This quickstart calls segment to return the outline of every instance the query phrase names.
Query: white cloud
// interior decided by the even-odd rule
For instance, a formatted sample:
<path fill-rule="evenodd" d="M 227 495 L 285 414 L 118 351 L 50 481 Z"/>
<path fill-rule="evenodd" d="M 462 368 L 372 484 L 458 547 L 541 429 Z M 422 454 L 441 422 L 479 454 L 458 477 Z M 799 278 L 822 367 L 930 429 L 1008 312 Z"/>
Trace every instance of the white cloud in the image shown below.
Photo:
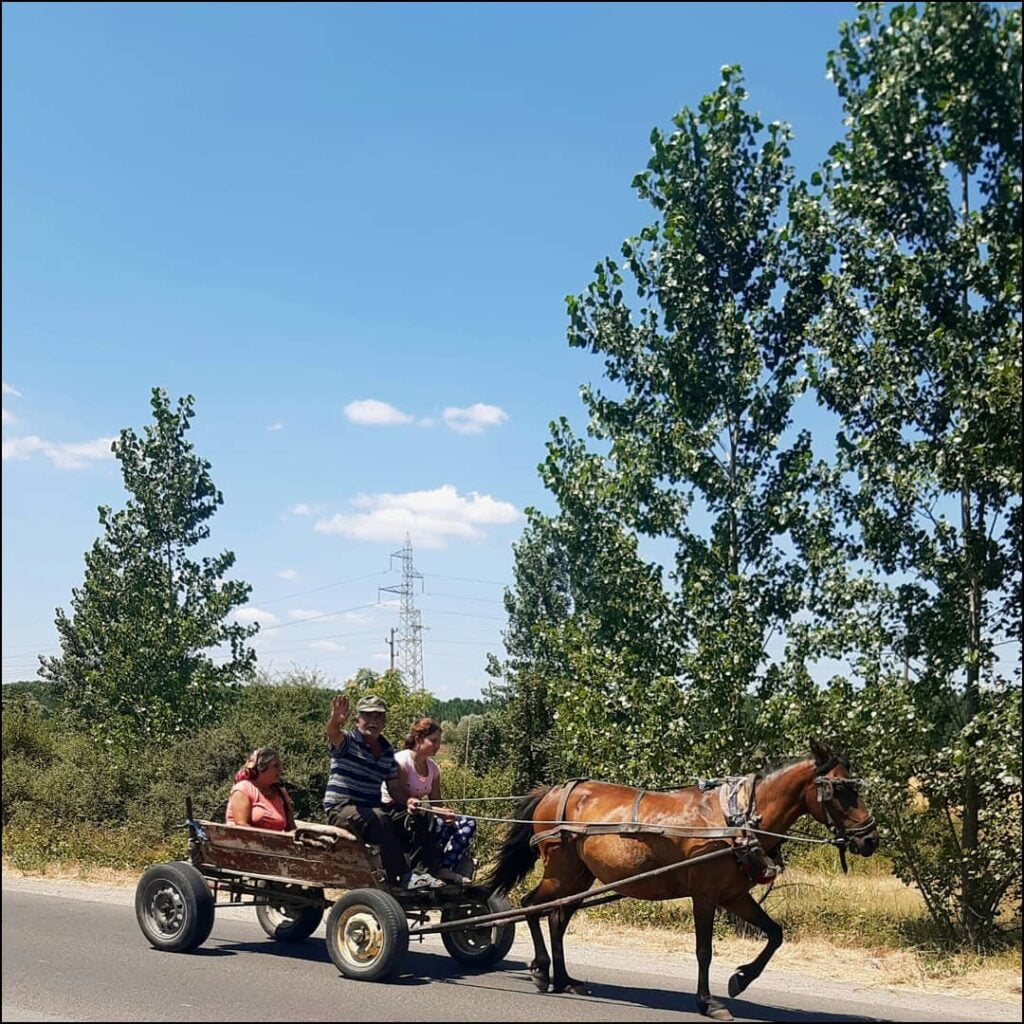
<path fill-rule="evenodd" d="M 17 397 L 21 397 L 21 392 L 9 385 L 4 380 L 2 383 L 2 393 L 6 395 L 12 395 Z"/>
<path fill-rule="evenodd" d="M 330 652 L 340 652 L 346 649 L 344 646 L 333 641 L 318 641 L 311 644 L 312 649 Z"/>
<path fill-rule="evenodd" d="M 367 399 L 352 402 L 345 406 L 344 412 L 347 418 L 352 422 L 364 425 L 386 426 L 401 425 L 407 424 L 413 421 L 413 417 L 401 411 L 388 403 L 372 399 Z"/>
<path fill-rule="evenodd" d="M 5 407 L 2 407 L 2 423 L 6 425 L 10 425 L 18 422 L 18 418 Z"/>
<path fill-rule="evenodd" d="M 268 426 L 267 431 L 279 431 L 283 429 L 284 425 L 282 422 L 278 421 Z"/>
<path fill-rule="evenodd" d="M 508 419 L 508 415 L 504 410 L 497 406 L 480 403 L 476 403 L 467 407 L 449 407 L 445 409 L 443 415 L 445 423 L 449 428 L 457 432 L 467 434 L 483 432 L 486 428 L 499 425 Z"/>
<path fill-rule="evenodd" d="M 514 505 L 474 492 L 462 497 L 452 485 L 445 485 L 434 490 L 410 492 L 405 494 L 360 494 L 351 501 L 352 506 L 366 511 L 348 515 L 340 514 L 316 522 L 315 531 L 327 534 L 340 534 L 361 540 L 376 541 L 401 541 L 408 532 L 415 544 L 429 548 L 444 548 L 450 538 L 477 541 L 486 539 L 485 526 L 505 525 L 516 521 L 521 515 Z"/>
<path fill-rule="evenodd" d="M 286 568 L 277 574 L 279 577 L 287 580 L 293 580 L 297 579 L 299 575 L 297 571 L 291 568 Z"/>
<path fill-rule="evenodd" d="M 250 624 L 256 622 L 263 626 L 277 625 L 280 621 L 277 616 L 270 612 L 254 607 L 244 607 L 234 612 L 234 620 L 243 624 Z"/>
<path fill-rule="evenodd" d="M 288 614 L 291 619 L 304 621 L 313 619 L 330 618 L 329 614 L 316 610 L 310 610 L 298 608 L 290 610 Z"/>
<path fill-rule="evenodd" d="M 432 417 L 424 417 L 419 420 L 417 425 L 424 428 L 433 428 L 436 424 L 436 420 Z"/>
<path fill-rule="evenodd" d="M 290 507 L 288 511 L 290 515 L 305 517 L 321 514 L 326 511 L 327 505 L 323 503 L 317 503 L 299 502 Z M 287 518 L 287 516 L 281 518 Z"/>
<path fill-rule="evenodd" d="M 111 447 L 115 437 L 104 437 L 85 442 L 51 442 L 34 435 L 20 437 L 3 441 L 2 448 L 2 460 L 27 460 L 37 453 L 49 458 L 55 467 L 61 469 L 78 469 L 87 467 L 92 461 L 113 459 Z"/>

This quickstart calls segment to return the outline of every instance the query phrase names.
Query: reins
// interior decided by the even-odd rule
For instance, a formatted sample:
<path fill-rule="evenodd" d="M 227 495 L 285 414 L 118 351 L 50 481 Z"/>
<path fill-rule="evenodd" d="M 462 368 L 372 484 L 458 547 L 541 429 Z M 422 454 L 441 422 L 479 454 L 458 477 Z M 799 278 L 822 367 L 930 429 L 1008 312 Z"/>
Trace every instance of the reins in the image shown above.
<path fill-rule="evenodd" d="M 824 839 L 800 833 L 780 833 L 758 828 L 721 827 L 717 828 L 705 828 L 694 826 L 651 825 L 626 821 L 577 823 L 559 819 L 522 819 L 466 814 L 465 816 L 478 821 L 502 824 L 516 824 L 560 826 L 576 826 L 579 831 L 595 827 L 620 832 L 625 825 L 632 831 L 653 832 L 657 834 L 669 834 L 692 838 L 730 838 L 753 832 L 757 834 L 787 840 L 793 840 L 822 845 L 839 845 L 839 839 Z M 444 812 L 421 804 L 420 811 L 443 817 Z"/>
<path fill-rule="evenodd" d="M 581 835 L 656 835 L 698 839 L 740 839 L 754 836 L 775 838 L 810 844 L 836 846 L 843 871 L 847 873 L 846 850 L 850 842 L 874 831 L 877 826 L 873 815 L 857 826 L 846 827 L 837 815 L 835 790 L 845 786 L 859 793 L 860 779 L 830 777 L 826 774 L 842 762 L 834 754 L 828 761 L 818 766 L 813 780 L 827 826 L 834 834 L 832 838 L 822 838 L 799 832 L 780 833 L 760 827 L 760 818 L 755 813 L 756 791 L 760 775 L 751 775 L 745 815 L 726 816 L 727 825 L 723 827 L 684 826 L 667 824 L 648 824 L 638 820 L 638 804 L 647 790 L 638 789 L 630 821 L 570 822 L 564 818 L 568 796 L 580 779 L 574 779 L 564 785 L 556 819 L 530 819 L 468 814 L 464 815 L 476 821 L 510 825 L 547 825 L 546 830 L 532 837 L 531 845 L 568 834 Z M 517 801 L 525 799 L 529 794 L 514 796 L 462 797 L 450 801 L 459 803 Z M 724 778 L 697 782 L 700 789 L 715 788 L 737 780 Z M 421 805 L 422 810 L 435 815 L 444 814 L 428 806 Z M 664 792 L 690 787 L 680 786 L 651 792 Z"/>

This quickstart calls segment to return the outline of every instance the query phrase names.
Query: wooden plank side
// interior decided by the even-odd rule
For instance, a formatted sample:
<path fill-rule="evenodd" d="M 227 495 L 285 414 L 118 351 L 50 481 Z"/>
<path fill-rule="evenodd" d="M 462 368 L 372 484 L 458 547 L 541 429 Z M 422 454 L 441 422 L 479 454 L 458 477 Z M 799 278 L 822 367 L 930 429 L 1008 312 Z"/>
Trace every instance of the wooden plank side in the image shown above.
<path fill-rule="evenodd" d="M 281 877 L 308 884 L 340 888 L 378 887 L 377 878 L 381 871 L 379 855 L 360 842 L 341 839 L 326 847 L 297 843 L 293 833 L 232 826 L 209 822 L 201 822 L 208 840 L 200 842 L 201 865 L 245 873 Z"/>

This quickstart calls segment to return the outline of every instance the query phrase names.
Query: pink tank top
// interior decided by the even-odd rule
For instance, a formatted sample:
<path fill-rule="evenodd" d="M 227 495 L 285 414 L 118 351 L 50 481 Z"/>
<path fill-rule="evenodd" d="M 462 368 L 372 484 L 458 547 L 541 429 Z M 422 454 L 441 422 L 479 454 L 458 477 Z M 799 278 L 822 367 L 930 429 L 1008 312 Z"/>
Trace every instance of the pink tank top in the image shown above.
<path fill-rule="evenodd" d="M 433 759 L 427 758 L 427 776 L 420 776 L 416 769 L 413 751 L 404 749 L 396 752 L 395 759 L 403 771 L 410 796 L 422 798 L 430 796 L 435 780 L 439 778 L 439 767 Z M 387 792 L 386 787 L 382 787 L 383 800 L 387 803 L 392 802 L 390 796 Z"/>
<path fill-rule="evenodd" d="M 251 825 L 256 828 L 279 831 L 285 831 L 287 827 L 287 817 L 284 799 L 280 792 L 275 790 L 270 796 L 265 795 L 254 783 L 244 779 L 233 786 L 231 793 L 242 792 L 251 800 Z M 225 820 L 227 824 L 238 824 L 233 820 L 230 798 Z"/>

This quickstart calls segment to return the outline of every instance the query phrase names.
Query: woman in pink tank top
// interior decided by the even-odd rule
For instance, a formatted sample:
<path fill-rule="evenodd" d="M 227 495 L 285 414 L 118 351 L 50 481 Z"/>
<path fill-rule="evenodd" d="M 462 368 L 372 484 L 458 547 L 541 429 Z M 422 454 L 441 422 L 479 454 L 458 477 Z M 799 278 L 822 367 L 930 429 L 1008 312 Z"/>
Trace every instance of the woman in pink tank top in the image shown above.
<path fill-rule="evenodd" d="M 294 816 L 290 797 L 281 781 L 282 772 L 279 755 L 273 748 L 265 747 L 252 752 L 244 767 L 235 775 L 236 782 L 231 791 L 226 814 L 226 823 L 235 825 L 279 831 L 294 829 Z"/>
<path fill-rule="evenodd" d="M 409 826 L 415 840 L 410 854 L 441 880 L 463 885 L 470 881 L 456 871 L 475 831 L 475 820 L 458 815 L 449 808 L 441 806 L 440 768 L 434 758 L 440 746 L 442 734 L 441 726 L 432 719 L 424 717 L 415 721 L 405 741 L 405 749 L 395 753 L 400 775 L 411 798 Z M 431 803 L 439 816 L 416 813 L 416 806 L 420 800 Z M 387 803 L 391 799 L 385 791 L 384 798 Z"/>

